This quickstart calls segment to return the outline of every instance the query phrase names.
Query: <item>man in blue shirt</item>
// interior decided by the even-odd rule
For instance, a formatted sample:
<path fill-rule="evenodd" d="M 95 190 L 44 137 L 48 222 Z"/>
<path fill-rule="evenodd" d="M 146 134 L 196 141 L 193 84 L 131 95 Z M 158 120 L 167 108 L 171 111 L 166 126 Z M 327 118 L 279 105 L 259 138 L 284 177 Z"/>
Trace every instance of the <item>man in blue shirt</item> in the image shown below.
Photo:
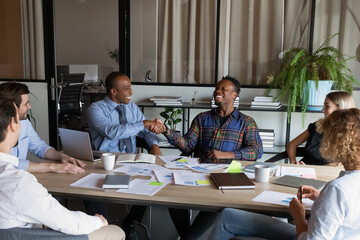
<path fill-rule="evenodd" d="M 126 75 L 120 72 L 112 72 L 106 79 L 106 86 L 107 96 L 102 100 L 94 103 L 87 109 L 87 116 L 92 144 L 94 150 L 111 152 L 132 153 L 136 153 L 136 137 L 137 135 L 145 140 L 151 149 L 150 153 L 156 155 L 162 155 L 158 143 L 158 138 L 153 132 L 159 132 L 164 131 L 163 125 L 151 120 L 145 120 L 145 117 L 136 104 L 130 102 L 133 92 L 131 88 L 131 81 Z M 123 119 L 121 119 L 121 114 L 125 115 Z M 119 108 L 123 108 L 122 112 L 120 112 Z M 127 139 L 129 142 L 125 143 Z"/>
<path fill-rule="evenodd" d="M 143 138 L 151 149 L 150 153 L 154 155 L 162 155 L 158 143 L 158 138 L 153 132 L 161 132 L 165 131 L 165 127 L 155 119 L 155 121 L 145 119 L 144 115 L 136 104 L 130 102 L 133 92 L 130 79 L 124 73 L 118 72 L 112 72 L 107 77 L 105 83 L 107 95 L 103 100 L 94 103 L 87 109 L 87 117 L 92 143 L 93 150 L 111 152 L 132 153 L 136 153 L 136 136 Z M 146 209 L 146 206 L 133 206 L 130 212 L 123 222 L 122 227 L 126 234 L 128 239 L 137 239 L 136 233 L 134 233 L 133 226 L 135 221 L 140 223 Z M 84 202 L 88 209 L 101 209 L 101 205 L 96 202 Z M 100 211 L 105 216 L 106 212 Z"/>
<path fill-rule="evenodd" d="M 19 163 L 18 168 L 29 172 L 36 173 L 52 172 L 63 173 L 70 173 L 75 174 L 84 172 L 83 168 L 85 164 L 79 160 L 57 151 L 45 143 L 38 135 L 27 118 L 27 112 L 31 107 L 29 101 L 29 88 L 24 84 L 12 82 L 0 84 L 0 95 L 12 99 L 15 103 L 19 110 L 19 116 L 21 127 L 21 131 L 19 137 L 17 146 L 12 147 L 10 154 L 19 158 Z M 26 160 L 28 150 L 33 154 L 39 158 L 59 161 L 61 163 L 37 163 Z"/>

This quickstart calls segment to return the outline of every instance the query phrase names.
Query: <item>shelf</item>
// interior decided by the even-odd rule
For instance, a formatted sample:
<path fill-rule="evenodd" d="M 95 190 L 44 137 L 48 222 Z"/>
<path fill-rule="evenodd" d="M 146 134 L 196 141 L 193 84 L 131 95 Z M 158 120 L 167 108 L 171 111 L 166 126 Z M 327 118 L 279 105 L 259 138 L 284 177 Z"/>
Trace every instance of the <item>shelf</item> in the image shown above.
<path fill-rule="evenodd" d="M 281 145 L 277 145 L 273 148 L 263 148 L 263 153 L 266 154 L 277 154 L 285 151 L 286 150 L 285 146 Z"/>

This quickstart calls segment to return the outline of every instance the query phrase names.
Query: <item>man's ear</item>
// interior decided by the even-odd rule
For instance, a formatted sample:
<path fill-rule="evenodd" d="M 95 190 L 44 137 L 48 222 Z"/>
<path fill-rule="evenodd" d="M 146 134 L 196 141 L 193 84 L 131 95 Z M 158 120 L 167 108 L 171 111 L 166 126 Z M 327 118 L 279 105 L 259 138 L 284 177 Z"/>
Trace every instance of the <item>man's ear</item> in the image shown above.
<path fill-rule="evenodd" d="M 110 89 L 110 92 L 112 96 L 116 94 L 117 90 L 115 88 L 111 88 L 113 89 Z"/>
<path fill-rule="evenodd" d="M 238 95 L 236 92 L 233 92 L 233 95 L 234 101 Z"/>
<path fill-rule="evenodd" d="M 10 123 L 8 127 L 8 133 L 10 129 L 11 132 L 15 132 L 16 130 L 16 125 L 14 117 L 12 117 Z"/>

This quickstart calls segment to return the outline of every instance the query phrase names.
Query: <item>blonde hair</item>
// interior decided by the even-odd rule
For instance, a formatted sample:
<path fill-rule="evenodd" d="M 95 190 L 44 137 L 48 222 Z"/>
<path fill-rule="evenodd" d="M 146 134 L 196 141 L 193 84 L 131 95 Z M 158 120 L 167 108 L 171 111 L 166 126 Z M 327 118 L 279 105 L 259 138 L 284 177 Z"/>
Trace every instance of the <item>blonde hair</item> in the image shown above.
<path fill-rule="evenodd" d="M 336 91 L 338 92 L 333 92 L 329 93 L 326 97 L 337 106 L 339 110 L 346 109 L 355 108 L 355 103 L 353 98 L 350 93 L 343 91 Z M 315 123 L 316 127 L 316 129 L 319 133 L 321 131 L 322 125 L 324 119 L 320 119 Z"/>
<path fill-rule="evenodd" d="M 336 91 L 338 92 L 333 92 L 329 93 L 326 97 L 332 102 L 340 109 L 344 109 L 355 108 L 355 103 L 353 98 L 350 93 L 342 91 Z"/>
<path fill-rule="evenodd" d="M 355 108 L 340 110 L 336 110 L 325 119 L 324 119 L 320 133 L 323 134 L 321 145 L 319 150 L 322 156 L 329 162 L 341 162 L 344 166 L 346 170 L 354 170 L 360 166 L 360 110 Z"/>

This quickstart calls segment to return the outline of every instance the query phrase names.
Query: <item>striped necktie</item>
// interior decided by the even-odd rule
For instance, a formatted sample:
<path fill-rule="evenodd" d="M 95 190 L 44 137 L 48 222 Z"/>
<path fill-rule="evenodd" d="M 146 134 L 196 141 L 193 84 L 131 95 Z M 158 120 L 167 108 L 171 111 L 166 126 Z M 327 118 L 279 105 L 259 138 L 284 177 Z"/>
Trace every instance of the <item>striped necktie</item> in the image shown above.
<path fill-rule="evenodd" d="M 133 147 L 131 137 L 127 137 L 129 138 L 121 139 L 120 138 L 119 145 L 120 150 L 121 152 L 124 148 L 124 144 L 126 147 L 126 152 L 129 153 L 133 153 Z M 124 105 L 118 105 L 116 108 L 117 112 L 118 110 L 119 116 L 120 124 L 125 124 L 127 123 L 126 114 L 126 110 Z"/>

